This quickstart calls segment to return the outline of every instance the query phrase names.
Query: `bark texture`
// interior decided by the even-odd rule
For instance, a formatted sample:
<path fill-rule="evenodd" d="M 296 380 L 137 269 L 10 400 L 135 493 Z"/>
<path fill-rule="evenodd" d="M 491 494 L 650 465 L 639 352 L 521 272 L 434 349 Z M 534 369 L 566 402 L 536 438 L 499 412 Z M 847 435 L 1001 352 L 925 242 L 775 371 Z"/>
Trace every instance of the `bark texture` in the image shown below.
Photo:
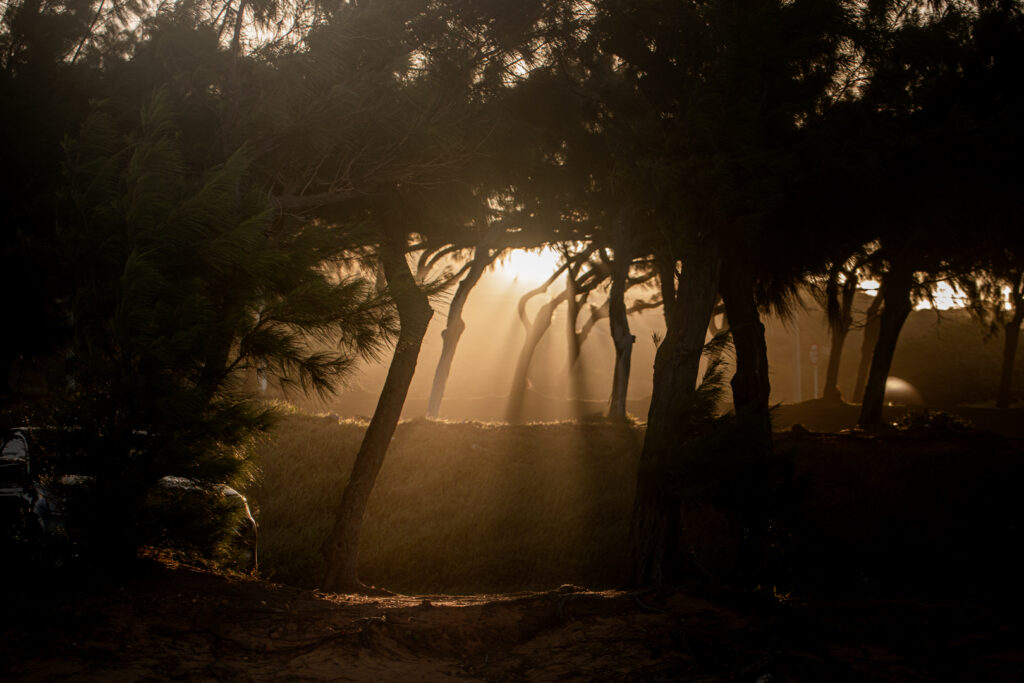
<path fill-rule="evenodd" d="M 749 269 L 729 264 L 722 274 L 720 289 L 735 349 L 735 371 L 730 383 L 736 415 L 742 421 L 751 425 L 756 435 L 759 451 L 770 452 L 772 444 L 772 432 L 769 408 L 770 383 L 764 325 L 760 319 L 754 292 L 754 280 Z"/>
<path fill-rule="evenodd" d="M 324 571 L 321 589 L 337 592 L 356 592 L 365 589 L 358 577 L 358 554 L 360 535 L 365 509 L 399 419 L 415 369 L 420 349 L 432 312 L 427 297 L 417 285 L 406 260 L 404 234 L 390 234 L 380 253 L 383 269 L 398 312 L 400 331 L 386 379 L 374 413 L 363 439 L 336 515 L 334 527 L 323 544 Z"/>
<path fill-rule="evenodd" d="M 685 262 L 686 274 L 671 298 L 673 309 L 667 317 L 672 321 L 656 354 L 654 373 L 654 387 L 643 447 L 641 452 L 635 500 L 630 526 L 629 581 L 632 585 L 658 584 L 672 578 L 677 562 L 680 500 L 667 473 L 678 443 L 685 438 L 686 411 L 693 401 L 709 318 L 717 298 L 720 272 L 720 260 L 717 254 L 707 251 Z"/>
<path fill-rule="evenodd" d="M 624 420 L 626 416 L 626 405 L 631 364 L 631 356 L 635 338 L 630 329 L 625 298 L 632 258 L 632 252 L 629 237 L 629 228 L 623 215 L 614 224 L 613 241 L 614 259 L 611 264 L 611 285 L 609 295 L 609 325 L 615 351 L 615 359 L 611 395 L 607 414 L 609 418 Z"/>

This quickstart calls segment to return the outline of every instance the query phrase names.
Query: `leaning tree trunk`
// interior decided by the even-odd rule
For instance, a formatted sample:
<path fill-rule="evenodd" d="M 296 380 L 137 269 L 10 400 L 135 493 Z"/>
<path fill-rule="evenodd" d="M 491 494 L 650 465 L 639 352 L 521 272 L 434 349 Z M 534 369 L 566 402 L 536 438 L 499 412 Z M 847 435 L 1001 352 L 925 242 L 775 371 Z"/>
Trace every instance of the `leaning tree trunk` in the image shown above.
<path fill-rule="evenodd" d="M 858 422 L 859 427 L 870 429 L 881 426 L 886 384 L 901 329 L 912 308 L 910 296 L 914 281 L 913 270 L 896 268 L 883 276 L 880 295 L 884 297 L 884 305 L 879 321 L 879 334 L 872 358 Z"/>
<path fill-rule="evenodd" d="M 880 331 L 880 321 L 879 312 L 884 301 L 882 294 L 880 291 L 872 301 L 866 312 L 857 374 L 852 398 L 856 402 L 863 402 L 864 392 L 870 367 L 872 354 L 877 344 Z"/>
<path fill-rule="evenodd" d="M 240 43 L 242 30 L 245 23 L 244 19 L 247 6 L 247 0 L 240 0 L 236 14 L 232 37 L 230 44 L 230 51 L 232 55 L 237 57 L 241 51 L 241 47 Z"/>
<path fill-rule="evenodd" d="M 443 346 L 435 372 L 427 409 L 427 417 L 432 418 L 438 417 L 457 347 L 466 326 L 462 314 L 470 292 L 480 279 L 486 268 L 494 259 L 497 252 L 492 252 L 489 245 L 490 240 L 486 239 L 477 246 L 469 271 L 459 284 L 449 306 L 446 329 L 442 333 Z"/>
<path fill-rule="evenodd" d="M 720 289 L 734 344 L 736 364 L 731 384 L 734 406 L 737 417 L 754 430 L 757 447 L 761 452 L 770 452 L 772 445 L 772 431 L 769 404 L 770 387 L 765 329 L 760 319 L 754 295 L 754 280 L 750 271 L 732 263 L 722 273 Z"/>
<path fill-rule="evenodd" d="M 576 328 L 582 303 L 577 297 L 574 274 L 572 270 L 566 272 L 566 301 L 567 305 L 566 326 L 568 360 L 567 362 L 570 378 L 574 375 L 574 371 L 579 360 L 582 345 L 579 334 Z"/>
<path fill-rule="evenodd" d="M 612 419 L 625 420 L 629 378 L 631 367 L 631 355 L 635 339 L 630 330 L 625 295 L 632 257 L 629 240 L 629 230 L 621 213 L 615 224 L 613 239 L 614 260 L 612 264 L 611 285 L 609 295 L 609 325 L 615 351 L 615 359 L 612 388 L 607 416 Z"/>
<path fill-rule="evenodd" d="M 672 578 L 676 562 L 680 513 L 680 500 L 673 484 L 670 465 L 679 443 L 687 437 L 685 423 L 687 409 L 692 406 L 709 318 L 718 294 L 720 258 L 714 253 L 705 252 L 687 262 L 686 275 L 669 301 L 674 301 L 673 309 L 667 317 L 672 321 L 656 354 L 654 373 L 654 387 L 644 442 L 640 457 L 635 498 L 630 527 L 628 581 L 633 585 L 660 583 Z"/>
<path fill-rule="evenodd" d="M 1013 374 L 1020 333 L 1021 324 L 1024 320 L 1024 307 L 1019 300 L 1015 306 L 1014 313 L 1011 319 L 1004 328 L 1004 342 L 1003 357 L 999 387 L 997 395 L 997 408 L 1009 408 L 1012 396 Z"/>
<path fill-rule="evenodd" d="M 434 419 L 438 417 L 458 343 L 466 328 L 465 323 L 461 315 L 465 299 L 458 298 L 462 290 L 463 280 L 450 305 L 448 321 L 446 329 L 441 332 L 443 342 L 441 354 L 436 367 L 426 413 L 426 417 Z"/>
<path fill-rule="evenodd" d="M 842 392 L 838 385 L 838 379 L 843 348 L 850 328 L 837 326 L 832 329 L 828 362 L 822 398 L 826 401 L 837 403 L 842 401 Z"/>
<path fill-rule="evenodd" d="M 542 305 L 527 331 L 527 336 L 517 361 L 510 390 L 506 413 L 506 421 L 513 425 L 521 422 L 530 365 L 537 347 L 551 325 L 554 311 L 567 297 L 567 289 L 552 300 Z"/>
<path fill-rule="evenodd" d="M 365 434 L 336 515 L 335 525 L 322 546 L 325 568 L 321 585 L 323 589 L 336 592 L 355 592 L 364 589 L 358 577 L 358 553 L 361 527 L 367 503 L 397 424 L 414 374 L 419 352 L 432 312 L 426 295 L 417 285 L 406 261 L 404 240 L 395 233 L 381 248 L 381 261 L 399 316 L 400 331 L 391 363 L 376 409 Z"/>
<path fill-rule="evenodd" d="M 830 317 L 829 324 L 831 335 L 829 356 L 823 392 L 823 399 L 827 401 L 838 402 L 842 401 L 842 393 L 838 385 L 838 379 L 843 348 L 852 323 L 852 312 L 857 280 L 855 275 L 849 274 L 839 297 L 835 297 L 836 292 L 830 287 L 829 298 L 830 306 L 836 306 L 835 315 Z"/>

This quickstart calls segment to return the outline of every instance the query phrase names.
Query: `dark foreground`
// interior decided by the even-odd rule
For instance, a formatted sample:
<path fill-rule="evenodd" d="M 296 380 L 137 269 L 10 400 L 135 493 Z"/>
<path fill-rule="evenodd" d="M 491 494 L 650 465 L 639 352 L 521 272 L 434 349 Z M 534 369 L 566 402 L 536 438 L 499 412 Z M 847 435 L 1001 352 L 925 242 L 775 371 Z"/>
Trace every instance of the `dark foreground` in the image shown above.
<path fill-rule="evenodd" d="M 362 597 L 324 594 L 255 580 L 230 578 L 183 567 L 151 565 L 129 577 L 59 584 L 42 592 L 5 587 L 3 628 L 0 632 L 0 678 L 18 680 L 140 681 L 145 680 L 439 680 L 834 681 L 1017 680 L 1024 667 L 1024 630 L 1015 601 L 967 594 L 956 598 L 862 596 L 788 603 L 763 596 L 698 587 L 649 593 L 593 592 L 568 586 L 549 592 L 511 595 Z"/>

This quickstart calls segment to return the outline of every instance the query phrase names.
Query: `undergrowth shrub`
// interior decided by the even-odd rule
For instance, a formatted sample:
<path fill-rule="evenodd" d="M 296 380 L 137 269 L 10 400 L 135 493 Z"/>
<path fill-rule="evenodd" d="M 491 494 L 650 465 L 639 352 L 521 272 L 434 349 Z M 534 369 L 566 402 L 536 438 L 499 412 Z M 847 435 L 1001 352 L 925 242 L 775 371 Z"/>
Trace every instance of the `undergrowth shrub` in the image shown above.
<path fill-rule="evenodd" d="M 894 424 L 899 430 L 910 432 L 921 435 L 938 436 L 957 436 L 970 434 L 976 430 L 971 421 L 965 418 L 945 411 L 925 409 L 921 411 L 911 411 L 899 418 Z"/>

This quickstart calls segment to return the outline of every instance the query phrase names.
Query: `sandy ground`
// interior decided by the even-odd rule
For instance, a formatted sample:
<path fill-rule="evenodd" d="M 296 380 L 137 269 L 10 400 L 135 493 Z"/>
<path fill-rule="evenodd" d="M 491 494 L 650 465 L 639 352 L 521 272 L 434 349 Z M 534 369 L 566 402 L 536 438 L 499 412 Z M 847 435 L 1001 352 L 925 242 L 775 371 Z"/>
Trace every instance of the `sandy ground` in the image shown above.
<path fill-rule="evenodd" d="M 3 628 L 0 632 L 0 679 L 44 681 L 282 680 L 385 681 L 478 680 L 491 681 L 621 680 L 672 681 L 1017 680 L 1024 667 L 1024 631 L 1009 605 L 986 600 L 860 599 L 791 606 L 759 596 L 718 592 L 705 588 L 642 593 L 592 592 L 570 586 L 543 593 L 508 595 L 374 597 L 324 594 L 251 579 L 226 577 L 182 567 L 152 566 L 129 578 L 104 578 L 56 586 L 42 594 L 5 585 Z"/>

